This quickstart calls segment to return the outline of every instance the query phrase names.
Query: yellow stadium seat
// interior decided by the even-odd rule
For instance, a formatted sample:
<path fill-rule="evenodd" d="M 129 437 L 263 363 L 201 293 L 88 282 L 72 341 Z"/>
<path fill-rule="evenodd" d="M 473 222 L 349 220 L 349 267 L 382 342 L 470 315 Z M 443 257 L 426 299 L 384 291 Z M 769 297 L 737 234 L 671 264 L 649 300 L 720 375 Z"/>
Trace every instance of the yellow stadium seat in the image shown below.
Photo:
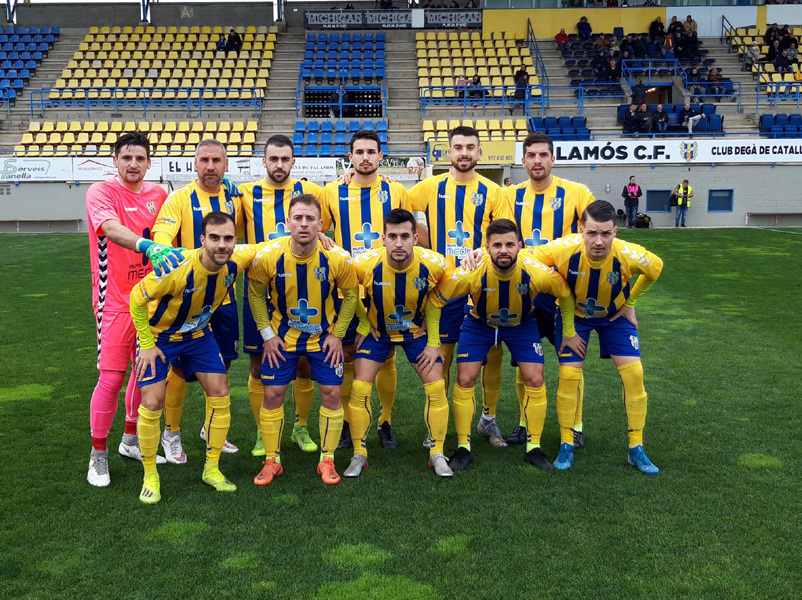
<path fill-rule="evenodd" d="M 228 143 L 238 145 L 242 143 L 242 135 L 239 131 L 235 131 L 230 134 Z"/>
<path fill-rule="evenodd" d="M 58 132 L 55 132 L 50 134 L 49 139 L 49 144 L 56 145 L 60 143 L 61 143 L 62 138 L 62 134 Z"/>
<path fill-rule="evenodd" d="M 89 133 L 85 132 L 80 132 L 78 135 L 76 140 L 78 144 L 86 146 L 89 142 Z"/>
<path fill-rule="evenodd" d="M 48 135 L 45 133 L 37 133 L 35 137 L 34 143 L 39 145 L 47 143 Z"/>
<path fill-rule="evenodd" d="M 215 139 L 221 143 L 225 145 L 228 141 L 228 134 L 224 132 L 219 132 L 215 135 Z"/>
<path fill-rule="evenodd" d="M 432 120 L 424 120 L 422 126 L 423 131 L 434 131 L 434 124 Z"/>
<path fill-rule="evenodd" d="M 28 145 L 33 143 L 34 142 L 34 138 L 32 133 L 24 133 L 21 140 L 21 144 L 23 144 Z"/>
<path fill-rule="evenodd" d="M 446 120 L 438 120 L 436 123 L 436 129 L 438 132 L 443 131 L 448 131 L 448 124 Z"/>
<path fill-rule="evenodd" d="M 488 125 L 488 129 L 492 132 L 496 131 L 500 131 L 501 127 L 500 123 L 498 119 L 490 119 Z"/>
<path fill-rule="evenodd" d="M 456 119 L 453 119 L 448 122 L 448 129 L 449 131 L 461 125 L 460 120 Z"/>

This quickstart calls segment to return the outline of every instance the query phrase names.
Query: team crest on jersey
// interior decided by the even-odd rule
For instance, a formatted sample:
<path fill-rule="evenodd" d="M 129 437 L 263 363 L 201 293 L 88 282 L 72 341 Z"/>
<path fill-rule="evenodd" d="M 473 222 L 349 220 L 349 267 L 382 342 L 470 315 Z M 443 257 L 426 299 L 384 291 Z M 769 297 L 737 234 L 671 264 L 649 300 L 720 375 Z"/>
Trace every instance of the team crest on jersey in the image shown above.
<path fill-rule="evenodd" d="M 540 343 L 535 343 L 534 342 L 533 347 L 535 351 L 538 356 L 543 356 L 543 351 L 542 344 Z"/>
<path fill-rule="evenodd" d="M 226 199 L 225 204 L 226 210 L 230 215 L 234 216 L 234 204 L 232 200 L 228 199 Z"/>
<path fill-rule="evenodd" d="M 327 268 L 325 267 L 316 267 L 314 270 L 314 274 L 316 279 L 321 282 L 326 280 L 327 278 Z"/>
<path fill-rule="evenodd" d="M 413 283 L 414 289 L 420 291 L 426 289 L 428 283 L 426 278 L 417 277 L 413 279 Z"/>
<path fill-rule="evenodd" d="M 390 195 L 388 191 L 386 190 L 382 190 L 377 193 L 377 198 L 379 202 L 384 203 L 388 202 L 390 199 Z"/>
<path fill-rule="evenodd" d="M 294 189 L 291 193 L 291 199 L 293 199 L 303 194 L 303 191 Z"/>
<path fill-rule="evenodd" d="M 483 204 L 485 200 L 485 196 L 483 194 L 477 193 L 473 193 L 475 194 L 472 194 L 470 199 L 473 205 L 478 207 L 482 205 Z"/>
<path fill-rule="evenodd" d="M 517 293 L 520 295 L 527 295 L 529 292 L 529 287 L 527 284 L 519 283 L 516 287 Z"/>
<path fill-rule="evenodd" d="M 343 377 L 344 367 L 342 361 L 340 364 L 339 362 L 335 368 L 335 373 L 337 377 Z"/>
<path fill-rule="evenodd" d="M 550 208 L 554 211 L 555 211 L 559 210 L 562 206 L 562 202 L 563 202 L 562 198 L 559 198 L 555 197 L 550 200 Z"/>
<path fill-rule="evenodd" d="M 227 275 L 226 275 L 224 279 L 224 285 L 226 288 L 230 288 L 234 283 L 236 279 L 236 274 L 232 273 Z"/>
<path fill-rule="evenodd" d="M 620 273 L 618 272 L 609 272 L 607 275 L 607 282 L 611 285 L 616 285 L 620 280 Z"/>
<path fill-rule="evenodd" d="M 697 142 L 682 142 L 680 145 L 680 150 L 682 158 L 687 162 L 691 162 L 697 158 L 698 152 L 698 146 Z"/>
<path fill-rule="evenodd" d="M 151 215 L 157 215 L 156 210 L 155 203 L 151 201 L 146 203 L 146 206 Z"/>
<path fill-rule="evenodd" d="M 637 336 L 638 335 L 631 335 L 630 337 L 629 335 L 630 342 L 633 348 L 637 350 L 638 348 L 639 350 L 639 340 Z"/>

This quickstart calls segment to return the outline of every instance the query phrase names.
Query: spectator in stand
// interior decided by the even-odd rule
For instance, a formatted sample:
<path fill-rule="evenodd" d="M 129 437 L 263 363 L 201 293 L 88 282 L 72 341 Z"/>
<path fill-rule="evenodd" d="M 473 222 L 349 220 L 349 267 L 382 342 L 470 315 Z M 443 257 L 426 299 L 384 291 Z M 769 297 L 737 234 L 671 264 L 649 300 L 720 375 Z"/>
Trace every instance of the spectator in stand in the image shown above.
<path fill-rule="evenodd" d="M 452 1 L 449 6 L 450 9 L 457 9 L 461 8 L 457 2 L 455 1 L 457 0 L 452 0 Z"/>
<path fill-rule="evenodd" d="M 798 46 L 798 39 L 794 36 L 792 34 L 788 34 L 781 39 L 780 46 L 781 49 L 788 49 L 791 45 L 796 43 Z"/>
<path fill-rule="evenodd" d="M 698 45 L 699 45 L 698 37 L 697 33 L 693 32 L 690 34 L 685 36 L 683 40 L 685 44 L 686 52 L 688 58 L 692 60 L 700 57 Z"/>
<path fill-rule="evenodd" d="M 683 109 L 679 112 L 678 116 L 682 126 L 687 126 L 689 137 L 693 139 L 693 129 L 696 125 L 704 116 L 693 108 L 692 108 L 690 104 L 686 102 Z"/>
<path fill-rule="evenodd" d="M 570 47 L 570 38 L 563 27 L 555 37 L 558 49 L 561 52 L 568 51 Z"/>
<path fill-rule="evenodd" d="M 483 86 L 479 77 L 476 73 L 470 82 L 468 86 L 468 91 L 469 97 L 474 98 L 482 98 L 484 94 L 483 93 Z M 471 107 L 476 107 L 479 105 L 475 102 Z"/>
<path fill-rule="evenodd" d="M 577 24 L 577 28 L 578 34 L 580 39 L 584 41 L 590 39 L 592 32 L 592 28 L 590 24 L 587 19 L 584 15 Z"/>
<path fill-rule="evenodd" d="M 767 61 L 773 63 L 780 54 L 781 50 L 779 46 L 780 44 L 780 39 L 775 39 L 772 44 L 769 48 L 767 55 Z"/>
<path fill-rule="evenodd" d="M 239 55 L 243 45 L 243 41 L 240 35 L 233 29 L 231 29 L 228 36 L 227 41 L 227 51 L 234 51 Z"/>
<path fill-rule="evenodd" d="M 767 30 L 764 35 L 764 43 L 767 45 L 772 45 L 775 39 L 780 39 L 779 28 L 777 23 L 773 23 Z"/>
<path fill-rule="evenodd" d="M 605 78 L 609 81 L 619 81 L 621 78 L 621 68 L 615 59 L 612 59 L 607 66 L 606 71 L 606 76 Z"/>
<path fill-rule="evenodd" d="M 637 217 L 637 210 L 639 202 L 639 199 L 642 195 L 642 190 L 636 182 L 635 176 L 631 176 L 627 185 L 625 185 L 621 194 L 625 201 L 625 206 L 627 217 L 627 224 L 628 228 L 635 228 Z"/>
<path fill-rule="evenodd" d="M 608 7 L 618 7 L 618 1 L 616 0 L 607 0 L 606 5 Z"/>
<path fill-rule="evenodd" d="M 792 65 L 798 61 L 798 46 L 796 43 L 792 43 L 788 49 L 786 50 L 787 56 Z"/>
<path fill-rule="evenodd" d="M 510 106 L 510 115 L 513 115 L 515 109 L 520 107 L 525 115 L 525 105 L 528 86 L 528 74 L 525 68 L 522 68 L 514 74 L 515 88 L 513 99 L 519 103 Z"/>
<path fill-rule="evenodd" d="M 349 103 L 349 94 L 345 91 L 343 83 L 340 83 L 337 90 L 333 91 L 330 97 L 330 105 L 334 118 L 344 117 L 349 107 L 345 106 Z"/>
<path fill-rule="evenodd" d="M 707 81 L 709 82 L 708 86 L 709 93 L 716 95 L 716 101 L 721 102 L 723 96 L 725 92 L 723 84 L 723 77 L 717 68 L 713 67 L 708 75 Z"/>
<path fill-rule="evenodd" d="M 476 9 L 479 7 L 477 3 L 473 0 L 468 0 L 468 1 L 465 6 L 466 9 Z"/>
<path fill-rule="evenodd" d="M 623 65 L 624 61 L 631 60 L 632 60 L 633 57 L 628 50 L 624 50 L 621 54 L 619 58 Z"/>
<path fill-rule="evenodd" d="M 348 2 L 344 8 L 344 10 L 354 10 L 354 6 L 352 2 Z"/>
<path fill-rule="evenodd" d="M 634 40 L 635 39 L 633 34 L 627 34 L 625 38 L 621 41 L 620 46 L 621 52 L 628 52 L 630 57 L 635 57 Z"/>
<path fill-rule="evenodd" d="M 601 50 L 596 55 L 591 63 L 596 78 L 601 79 L 605 77 L 606 73 L 606 68 L 608 63 L 607 50 Z"/>
<path fill-rule="evenodd" d="M 609 49 L 612 55 L 617 58 L 620 56 L 620 42 L 615 36 L 611 36 L 609 44 Z"/>
<path fill-rule="evenodd" d="M 455 86 L 457 97 L 464 98 L 469 85 L 469 81 L 466 76 L 462 73 L 457 79 Z"/>
<path fill-rule="evenodd" d="M 687 44 L 688 37 L 678 33 L 674 35 L 674 54 L 676 59 L 681 60 L 691 60 L 692 55 Z"/>
<path fill-rule="evenodd" d="M 633 41 L 632 46 L 634 50 L 634 56 L 639 59 L 645 59 L 649 53 L 649 39 L 647 34 L 643 34 L 642 36 L 636 37 Z"/>
<path fill-rule="evenodd" d="M 658 5 L 653 1 L 655 0 L 645 0 L 647 1 L 642 4 L 642 7 L 655 7 Z"/>
<path fill-rule="evenodd" d="M 381 9 L 385 10 L 389 10 L 394 8 L 393 5 L 393 0 L 380 0 L 379 5 Z"/>
<path fill-rule="evenodd" d="M 693 19 L 691 15 L 688 15 L 684 23 L 683 24 L 686 34 L 697 33 L 698 31 L 698 27 L 697 22 Z"/>
<path fill-rule="evenodd" d="M 787 24 L 780 28 L 778 32 L 780 36 L 780 37 L 785 36 L 790 34 L 790 30 Z"/>
<path fill-rule="evenodd" d="M 649 30 L 649 37 L 652 43 L 656 44 L 658 47 L 662 47 L 665 36 L 665 28 L 661 17 L 657 16 L 655 20 L 650 23 Z"/>
<path fill-rule="evenodd" d="M 668 114 L 664 110 L 662 104 L 657 104 L 657 110 L 652 114 L 653 124 L 653 128 L 656 129 L 658 133 L 666 133 L 668 128 L 669 120 Z"/>
<path fill-rule="evenodd" d="M 623 132 L 626 134 L 637 134 L 639 126 L 639 117 L 637 113 L 637 106 L 633 104 L 629 106 L 629 110 L 626 114 L 624 119 Z"/>
<path fill-rule="evenodd" d="M 446 9 L 448 8 L 444 0 L 440 0 L 440 1 L 437 6 L 438 9 Z"/>
<path fill-rule="evenodd" d="M 787 50 L 783 50 L 774 62 L 775 69 L 777 73 L 789 72 L 791 71 L 790 60 L 788 59 Z"/>
<path fill-rule="evenodd" d="M 216 47 L 217 51 L 227 52 L 228 49 L 226 36 L 222 33 L 221 33 L 217 42 Z"/>
<path fill-rule="evenodd" d="M 703 79 L 697 68 L 693 67 L 691 71 L 687 76 L 687 88 L 691 95 L 691 101 L 696 102 L 700 101 L 698 97 L 706 93 L 706 87 L 703 83 Z"/>
<path fill-rule="evenodd" d="M 637 112 L 639 122 L 638 125 L 638 131 L 641 133 L 651 133 L 652 125 L 652 114 L 648 110 L 647 104 L 643 102 L 640 106 Z"/>
<path fill-rule="evenodd" d="M 749 70 L 751 66 L 759 63 L 760 53 L 760 49 L 757 43 L 753 43 L 751 47 L 747 51 L 744 56 L 744 65 L 743 70 Z"/>
<path fill-rule="evenodd" d="M 620 7 L 629 7 L 628 0 L 622 0 Z"/>
<path fill-rule="evenodd" d="M 673 16 L 671 22 L 668 27 L 667 34 L 673 36 L 677 32 L 684 32 L 684 27 L 682 22 L 679 22 L 676 16 Z"/>
<path fill-rule="evenodd" d="M 632 87 L 631 96 L 631 100 L 632 104 L 640 105 L 646 102 L 647 87 L 643 83 L 641 79 L 636 79 L 636 85 Z"/>
<path fill-rule="evenodd" d="M 596 40 L 594 44 L 594 49 L 598 51 L 601 50 L 605 50 L 609 49 L 610 45 L 610 41 L 609 41 L 602 32 Z"/>

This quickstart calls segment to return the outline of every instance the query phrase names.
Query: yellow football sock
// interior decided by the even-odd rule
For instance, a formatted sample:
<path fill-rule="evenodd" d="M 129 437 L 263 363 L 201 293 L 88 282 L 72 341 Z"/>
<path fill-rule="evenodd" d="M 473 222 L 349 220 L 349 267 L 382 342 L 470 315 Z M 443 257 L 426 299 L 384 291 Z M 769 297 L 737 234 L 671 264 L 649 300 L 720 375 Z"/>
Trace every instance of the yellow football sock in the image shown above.
<path fill-rule="evenodd" d="M 137 432 L 142 460 L 146 477 L 152 474 L 156 474 L 156 456 L 160 441 L 161 430 L 160 429 L 160 421 L 163 410 L 151 411 L 141 404 L 138 411 Z"/>
<path fill-rule="evenodd" d="M 260 411 L 260 422 L 259 426 L 267 459 L 275 458 L 277 462 L 280 462 L 280 442 L 284 424 L 284 406 L 274 409 L 269 409 L 262 407 Z"/>
<path fill-rule="evenodd" d="M 556 407 L 560 431 L 561 444 L 567 443 L 573 445 L 573 431 L 574 419 L 576 412 L 576 404 L 578 401 L 579 389 L 582 376 L 582 369 L 564 365 L 559 366 L 559 381 L 556 399 Z"/>
<path fill-rule="evenodd" d="M 456 348 L 456 344 L 452 343 L 443 343 L 441 346 L 441 351 L 443 355 L 444 386 L 447 394 L 450 388 L 451 380 L 451 369 Z"/>
<path fill-rule="evenodd" d="M 381 407 L 381 411 L 378 421 L 379 426 L 384 422 L 391 423 L 392 413 L 397 387 L 396 353 L 393 356 L 387 359 L 377 375 L 375 383 L 378 394 Z"/>
<path fill-rule="evenodd" d="M 471 426 L 475 411 L 475 400 L 473 388 L 463 388 L 455 383 L 453 395 L 453 418 L 458 437 L 458 445 L 470 450 L 470 436 Z"/>
<path fill-rule="evenodd" d="M 319 413 L 319 422 L 321 445 L 321 461 L 323 456 L 334 457 L 334 452 L 339 442 L 343 426 L 343 412 L 342 407 L 334 410 L 321 406 Z"/>
<path fill-rule="evenodd" d="M 343 410 L 343 420 L 350 425 L 349 404 L 351 396 L 354 377 L 354 366 L 353 362 L 345 362 L 343 368 L 343 381 L 341 385 L 341 403 Z"/>
<path fill-rule="evenodd" d="M 520 415 L 519 420 L 519 426 L 525 427 L 526 423 L 526 417 L 524 409 L 525 391 L 525 386 L 520 369 L 516 368 L 516 393 L 519 404 Z"/>
<path fill-rule="evenodd" d="M 430 456 L 439 453 L 443 453 L 443 447 L 448 425 L 448 421 L 449 409 L 443 380 L 439 380 L 434 382 L 424 384 L 424 391 L 426 395 L 425 414 L 425 421 L 427 425 L 432 444 L 430 451 Z"/>
<path fill-rule="evenodd" d="M 647 394 L 644 387 L 642 363 L 638 360 L 617 367 L 623 383 L 623 392 L 628 422 L 629 447 L 632 448 L 643 444 L 643 430 L 645 425 L 647 410 Z"/>
<path fill-rule="evenodd" d="M 482 368 L 481 376 L 483 395 L 483 416 L 490 418 L 495 418 L 496 414 L 496 410 L 500 395 L 500 389 L 502 378 L 502 366 L 503 350 L 500 344 L 491 348 L 487 357 L 487 363 Z"/>
<path fill-rule="evenodd" d="M 527 386 L 525 389 L 525 406 L 527 437 L 527 452 L 535 448 L 540 448 L 540 440 L 547 412 L 547 398 L 545 384 L 536 388 Z"/>
<path fill-rule="evenodd" d="M 205 419 L 207 439 L 206 462 L 204 471 L 217 466 L 219 461 L 220 455 L 228 433 L 231 421 L 230 404 L 230 396 L 214 397 L 206 395 L 206 410 Z"/>
<path fill-rule="evenodd" d="M 249 376 L 248 383 L 249 398 L 250 406 L 258 429 L 260 424 L 260 413 L 264 400 L 264 387 L 260 379 Z"/>
<path fill-rule="evenodd" d="M 176 432 L 180 430 L 180 424 L 187 388 L 187 383 L 184 378 L 179 376 L 171 369 L 168 374 L 166 380 L 167 381 L 165 393 L 164 411 L 165 419 L 165 430 L 172 432 Z"/>
<path fill-rule="evenodd" d="M 579 389 L 578 387 L 577 404 L 576 413 L 574 419 L 574 425 L 573 429 L 580 432 L 582 431 L 583 413 L 584 385 L 584 374 L 582 374 L 580 378 Z"/>
<path fill-rule="evenodd" d="M 366 438 L 372 421 L 371 404 L 372 384 L 364 381 L 354 380 L 352 387 L 349 409 L 349 426 L 355 454 L 360 454 L 367 457 L 366 442 Z"/>
<path fill-rule="evenodd" d="M 309 413 L 310 413 L 314 396 L 314 386 L 312 380 L 308 378 L 296 378 L 293 387 L 293 396 L 295 404 L 295 424 L 301 426 L 307 426 Z"/>

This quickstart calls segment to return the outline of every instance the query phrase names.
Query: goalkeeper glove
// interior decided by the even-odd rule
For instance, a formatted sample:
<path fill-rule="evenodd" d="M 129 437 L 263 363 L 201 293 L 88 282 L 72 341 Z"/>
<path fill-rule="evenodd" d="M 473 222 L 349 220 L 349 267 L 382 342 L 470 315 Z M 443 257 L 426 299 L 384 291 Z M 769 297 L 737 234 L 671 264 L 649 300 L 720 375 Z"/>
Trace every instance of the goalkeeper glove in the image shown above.
<path fill-rule="evenodd" d="M 230 197 L 241 197 L 242 194 L 234 182 L 227 177 L 222 178 L 222 183 L 225 187 Z"/>
<path fill-rule="evenodd" d="M 183 261 L 183 252 L 187 250 L 181 247 L 177 248 L 167 246 L 163 246 L 145 238 L 140 238 L 136 244 L 136 251 L 146 254 L 152 265 L 157 276 L 161 276 L 175 270 Z"/>

